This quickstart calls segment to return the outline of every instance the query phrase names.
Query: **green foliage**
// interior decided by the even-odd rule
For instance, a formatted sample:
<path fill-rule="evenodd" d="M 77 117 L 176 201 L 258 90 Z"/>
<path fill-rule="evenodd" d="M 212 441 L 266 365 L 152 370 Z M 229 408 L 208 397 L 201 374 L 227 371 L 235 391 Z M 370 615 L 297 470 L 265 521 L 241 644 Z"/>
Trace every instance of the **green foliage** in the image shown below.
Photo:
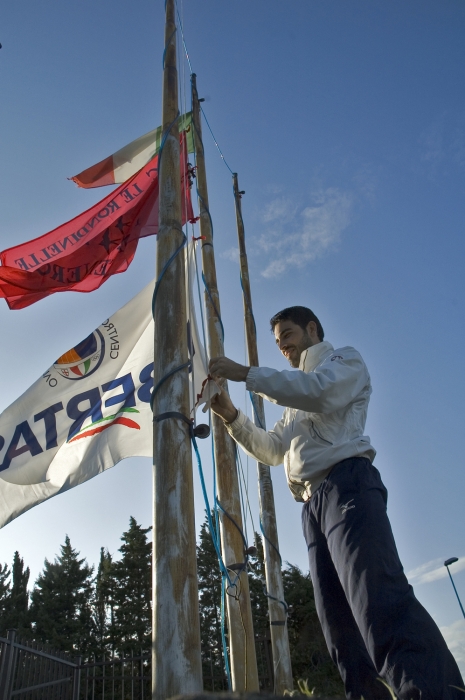
<path fill-rule="evenodd" d="M 27 588 L 30 574 L 29 568 L 24 569 L 24 562 L 17 551 L 14 555 L 12 569 L 12 580 L 11 589 L 9 594 L 5 621 L 7 629 L 16 629 L 20 638 L 25 638 L 30 636 L 30 624 L 28 606 L 29 608 L 29 596 Z"/>
<path fill-rule="evenodd" d="M 310 694 L 309 689 L 315 687 L 318 693 L 344 696 L 344 689 L 337 669 L 330 658 L 316 613 L 310 574 L 304 575 L 297 566 L 288 565 L 283 571 L 283 583 L 286 602 L 289 606 L 288 627 L 293 675 L 301 694 Z M 201 527 L 197 552 L 202 650 L 205 690 L 219 689 L 219 680 L 224 678 L 224 662 L 222 657 L 220 605 L 221 597 L 221 576 L 216 555 L 208 528 L 207 518 Z M 257 642 L 257 660 L 260 678 L 267 675 L 265 648 L 269 634 L 268 602 L 264 584 L 265 576 L 264 555 L 261 537 L 256 532 L 253 540 L 258 554 L 252 558 L 249 574 L 249 583 L 254 629 Z M 216 679 L 214 689 L 210 679 L 214 672 Z"/>
<path fill-rule="evenodd" d="M 10 579 L 10 572 L 7 565 L 0 565 L 0 632 L 5 634 L 8 629 L 8 622 L 7 617 L 9 610 L 10 586 L 9 577 Z"/>
<path fill-rule="evenodd" d="M 265 571 L 263 545 L 261 538 L 258 533 L 254 533 L 254 544 L 257 550 L 257 555 L 251 558 L 251 564 L 249 572 L 249 585 L 254 629 L 255 635 L 263 637 L 269 631 L 268 601 L 265 592 L 266 588 L 264 584 L 265 578 Z"/>
<path fill-rule="evenodd" d="M 29 612 L 27 587 L 30 572 L 17 552 L 13 561 L 11 581 L 8 565 L 0 566 L 0 632 L 5 634 L 8 627 L 16 627 L 23 637 L 31 636 L 48 644 L 53 648 L 89 657 L 134 652 L 149 651 L 151 642 L 151 545 L 146 536 L 151 528 L 142 528 L 131 516 L 128 530 L 121 536 L 120 559 L 114 560 L 107 549 L 101 548 L 100 559 L 95 577 L 92 569 L 71 546 L 68 536 L 53 564 L 47 561 L 33 588 Z M 310 696 L 312 687 L 319 694 L 344 696 L 343 687 L 337 670 L 329 656 L 316 613 L 310 576 L 302 573 L 298 567 L 287 564 L 283 571 L 284 596 L 289 607 L 288 628 L 294 680 L 301 694 Z M 227 686 L 221 636 L 221 574 L 206 518 L 201 527 L 197 550 L 199 605 L 204 681 L 206 690 L 225 690 Z M 249 583 L 260 677 L 267 676 L 266 650 L 270 639 L 262 538 L 255 532 L 256 556 L 250 559 Z"/>
<path fill-rule="evenodd" d="M 120 537 L 123 543 L 120 548 L 121 559 L 110 564 L 106 564 L 108 572 L 100 581 L 107 599 L 113 619 L 109 627 L 109 636 L 113 648 L 121 653 L 133 651 L 137 653 L 150 650 L 151 646 L 152 604 L 152 575 L 151 571 L 152 551 L 151 543 L 146 539 L 151 527 L 143 529 L 131 516 L 128 530 Z"/>
<path fill-rule="evenodd" d="M 113 605 L 114 587 L 115 583 L 113 573 L 113 565 L 112 558 L 109 552 L 102 547 L 100 553 L 100 559 L 97 572 L 94 583 L 95 588 L 94 592 L 93 609 L 94 634 L 95 646 L 94 653 L 100 656 L 104 655 L 110 645 L 109 631 L 114 623 Z"/>
<path fill-rule="evenodd" d="M 93 590 L 92 579 L 93 568 L 88 566 L 85 559 L 79 559 L 79 552 L 73 549 L 67 535 L 61 548 L 61 553 L 52 564 L 46 558 L 43 571 L 38 577 L 31 595 L 30 617 L 32 624 L 32 631 L 35 639 L 46 643 L 55 649 L 69 652 L 86 654 L 91 649 L 94 630 L 91 607 Z"/>
<path fill-rule="evenodd" d="M 197 569 L 198 577 L 202 664 L 205 690 L 220 690 L 227 689 L 227 683 L 222 652 L 221 625 L 221 574 L 219 568 L 217 556 L 209 530 L 207 517 L 200 530 L 199 543 L 197 547 Z"/>
<path fill-rule="evenodd" d="M 293 673 L 294 678 L 297 684 L 298 679 L 306 679 L 308 687 L 316 689 L 318 694 L 339 695 L 344 696 L 344 688 L 337 669 L 329 655 L 316 612 L 313 593 L 313 588 L 309 574 L 304 575 L 298 567 L 288 564 L 283 571 L 283 583 L 286 602 L 289 606 L 288 625 L 289 640 Z"/>

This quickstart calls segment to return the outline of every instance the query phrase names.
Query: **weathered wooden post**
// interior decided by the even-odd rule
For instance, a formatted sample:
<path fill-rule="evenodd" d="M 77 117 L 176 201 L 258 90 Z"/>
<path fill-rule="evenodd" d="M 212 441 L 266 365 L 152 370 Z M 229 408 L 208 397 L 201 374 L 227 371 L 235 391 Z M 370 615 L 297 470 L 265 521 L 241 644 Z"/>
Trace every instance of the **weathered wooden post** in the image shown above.
<path fill-rule="evenodd" d="M 157 244 L 157 290 L 154 308 L 155 333 L 154 372 L 154 456 L 153 583 L 153 619 L 152 700 L 163 700 L 177 694 L 200 691 L 202 687 L 193 487 L 190 427 L 187 422 L 190 414 L 189 397 L 187 327 L 184 250 L 185 238 L 181 223 L 180 170 L 180 151 L 178 127 L 178 85 L 176 59 L 175 0 L 166 0 L 165 49 L 163 83 L 163 145 L 159 158 L 159 230 Z"/>
<path fill-rule="evenodd" d="M 275 509 L 273 490 L 269 466 L 257 462 L 259 493 L 260 516 L 264 535 L 263 540 L 267 591 L 269 595 L 268 602 L 273 657 L 274 679 L 274 692 L 281 695 L 286 690 L 292 690 L 293 683 L 285 607 L 278 601 L 284 601 L 284 596 Z M 250 283 L 240 196 L 244 193 L 239 191 L 237 174 L 233 174 L 233 181 L 240 260 L 249 365 L 259 366 L 256 330 L 253 314 Z M 254 396 L 254 408 L 253 415 L 255 424 L 265 429 L 265 416 L 262 396 Z"/>
<path fill-rule="evenodd" d="M 199 100 L 196 85 L 196 77 L 194 73 L 191 77 L 194 130 L 197 172 L 197 186 L 199 195 L 200 231 L 202 238 L 202 262 L 206 288 L 205 297 L 208 337 L 209 357 L 224 356 L 223 334 L 220 316 L 220 303 L 217 283 L 212 228 L 208 205 L 208 195 L 204 151 L 202 137 Z M 221 523 L 222 552 L 226 566 L 239 565 L 245 561 L 244 545 L 241 534 L 242 524 L 239 487 L 234 444 L 224 427 L 222 419 L 213 413 L 212 418 L 218 494 L 221 505 L 230 517 L 223 516 Z M 238 691 L 253 691 L 259 689 L 255 646 L 247 571 L 231 570 L 232 579 L 238 572 L 239 578 L 237 589 L 241 593 L 237 596 L 227 595 L 228 626 L 233 690 Z"/>

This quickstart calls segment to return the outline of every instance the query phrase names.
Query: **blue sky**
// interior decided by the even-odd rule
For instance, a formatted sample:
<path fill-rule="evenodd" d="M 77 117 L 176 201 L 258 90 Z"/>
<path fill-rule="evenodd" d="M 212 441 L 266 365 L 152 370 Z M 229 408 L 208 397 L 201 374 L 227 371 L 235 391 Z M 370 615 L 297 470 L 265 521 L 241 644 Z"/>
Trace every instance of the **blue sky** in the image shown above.
<path fill-rule="evenodd" d="M 453 555 L 462 558 L 453 570 L 459 594 L 465 599 L 464 491 L 463 418 L 465 329 L 463 311 L 465 142 L 464 57 L 465 7 L 461 1 L 292 0 L 178 1 L 188 49 L 207 117 L 229 165 L 239 174 L 252 280 L 261 364 L 285 369 L 268 330 L 268 319 L 279 309 L 296 303 L 310 306 L 322 320 L 327 339 L 336 346 L 353 345 L 363 354 L 372 376 L 373 392 L 366 431 L 378 451 L 376 463 L 389 490 L 389 512 L 401 557 L 419 598 L 437 620 L 465 671 L 465 626 L 442 562 Z M 31 239 L 68 220 L 105 195 L 103 191 L 81 191 L 66 179 L 161 123 L 163 0 L 141 0 L 135 6 L 116 0 L 70 2 L 19 0 L 4 7 L 1 31 L 0 72 L 2 103 L 0 114 L 0 249 Z M 0 562 L 10 562 L 16 548 L 37 577 L 45 557 L 53 558 L 65 536 L 94 564 L 101 545 L 115 552 L 131 514 L 145 526 L 151 522 L 151 465 L 146 459 L 125 460 L 109 472 L 30 511 L 0 531 Z M 154 275 L 155 241 L 144 240 L 128 273 L 113 278 L 92 295 L 60 294 L 14 313 L 1 301 L 1 411 L 20 395 L 52 362 L 140 290 Z M 231 176 L 203 125 L 227 354 L 240 361 L 245 355 Z M 282 558 L 306 568 L 305 545 L 300 533 L 300 509 L 287 491 L 281 468 L 273 470 Z M 244 458 L 256 527 L 255 465 Z M 203 504 L 198 487 L 196 497 L 198 524 L 203 520 Z M 237 386 L 233 397 L 245 407 L 243 386 Z M 190 103 L 187 80 L 181 91 L 183 106 Z M 269 406 L 268 425 L 279 418 L 279 410 Z M 205 470 L 210 472 L 209 447 L 203 448 Z M 180 77 L 189 75 L 184 61 Z"/>

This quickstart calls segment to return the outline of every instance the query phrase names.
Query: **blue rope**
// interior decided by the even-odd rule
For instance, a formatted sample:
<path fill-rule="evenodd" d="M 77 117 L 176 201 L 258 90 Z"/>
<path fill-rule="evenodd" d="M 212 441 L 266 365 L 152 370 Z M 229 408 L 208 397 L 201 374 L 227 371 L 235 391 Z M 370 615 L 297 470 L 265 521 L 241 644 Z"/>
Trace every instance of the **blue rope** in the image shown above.
<path fill-rule="evenodd" d="M 234 519 L 224 508 L 221 504 L 217 498 L 216 504 L 222 512 L 234 525 L 239 532 L 243 542 L 245 550 L 249 549 L 248 548 L 248 545 L 243 532 L 239 525 L 237 523 Z M 247 559 L 248 558 L 246 554 L 246 561 Z"/>
<path fill-rule="evenodd" d="M 267 536 L 265 533 L 262 522 L 261 517 L 260 519 L 260 529 L 264 538 L 268 543 L 275 551 L 277 553 L 279 560 L 281 568 L 282 566 L 282 558 L 280 554 L 279 550 Z"/>
<path fill-rule="evenodd" d="M 198 190 L 196 184 L 196 192 L 199 199 L 204 208 L 204 210 L 207 214 L 209 218 L 211 227 L 212 235 L 212 241 L 213 239 L 213 223 L 209 208 L 206 205 L 204 200 L 201 196 Z M 196 159 L 195 157 L 195 161 L 196 163 Z M 200 212 L 201 216 L 202 212 Z"/>
<path fill-rule="evenodd" d="M 234 174 L 233 172 L 226 161 L 221 149 L 214 135 L 210 125 L 203 109 L 201 105 L 200 108 L 204 117 L 206 123 L 210 132 L 216 147 L 218 150 L 220 154 L 221 158 L 230 172 Z"/>
<path fill-rule="evenodd" d="M 235 525 L 238 528 L 247 549 L 247 544 L 242 532 L 232 517 L 223 509 L 216 496 L 216 476 L 214 479 L 214 489 L 216 506 L 214 511 L 215 515 L 216 527 L 214 526 L 211 514 L 211 510 L 205 483 L 201 459 L 196 440 L 192 434 L 192 441 L 197 460 L 198 467 L 202 491 L 206 507 L 208 524 L 213 544 L 217 555 L 222 578 L 221 607 L 221 634 L 224 660 L 229 689 L 232 690 L 232 685 L 225 630 L 225 596 L 228 590 L 235 587 L 241 572 L 238 572 L 232 581 L 228 570 L 222 558 L 219 537 L 218 506 Z M 245 566 L 249 558 L 246 555 Z M 213 455 L 213 465 L 214 463 L 214 453 Z"/>
<path fill-rule="evenodd" d="M 200 455 L 195 437 L 191 431 L 191 438 L 197 460 L 202 490 L 206 506 L 209 529 L 218 559 L 222 580 L 221 605 L 221 630 L 223 653 L 229 690 L 233 690 L 225 631 L 225 596 L 228 589 L 236 586 L 236 582 L 240 575 L 240 571 L 232 581 L 222 558 L 220 544 L 218 537 L 219 525 L 216 489 L 216 475 L 215 464 L 213 460 L 214 467 L 215 527 L 212 520 L 208 496 L 205 483 Z M 187 236 L 182 232 L 183 240 L 164 266 L 156 282 L 152 300 L 152 313 L 154 317 L 156 299 L 161 281 L 168 268 L 187 243 Z M 158 155 L 157 171 L 159 175 L 161 158 L 166 141 L 172 127 L 180 117 L 179 113 L 163 134 Z M 163 377 L 153 389 L 151 399 L 152 410 L 155 396 L 161 385 L 176 372 L 189 365 L 189 362 L 172 370 Z M 223 335 L 224 337 L 224 328 L 203 275 L 202 276 L 206 289 L 221 325 Z M 185 50 L 191 73 L 192 69 L 188 55 L 178 11 L 177 11 Z M 163 67 L 165 63 L 166 51 L 174 34 L 174 31 L 164 48 L 163 57 Z M 205 327 L 202 313 L 202 328 L 205 341 Z M 213 226 L 210 213 L 205 206 L 210 219 L 213 234 Z M 199 197 L 204 206 L 203 200 Z"/>
<path fill-rule="evenodd" d="M 202 279 L 208 296 L 215 312 L 221 327 L 222 336 L 223 344 L 224 342 L 224 327 L 222 321 L 221 316 L 215 304 L 213 299 L 209 288 L 204 275 L 202 271 Z"/>
<path fill-rule="evenodd" d="M 166 53 L 167 49 L 171 42 L 171 40 L 176 32 L 176 28 L 175 28 L 168 40 L 166 44 L 163 53 L 162 64 L 163 70 L 165 66 L 165 61 Z M 165 3 L 165 10 L 166 8 L 166 1 Z"/>
<path fill-rule="evenodd" d="M 245 291 L 243 284 L 242 271 L 240 274 L 240 281 L 241 287 L 245 301 L 252 319 L 254 327 L 255 336 L 257 336 L 257 331 L 256 324 L 253 312 L 252 307 L 251 301 Z"/>
<path fill-rule="evenodd" d="M 255 402 L 254 395 L 253 397 L 253 392 L 249 391 L 249 395 L 252 405 L 254 413 L 254 415 L 258 423 L 259 427 L 263 429 L 264 430 L 266 429 L 264 425 L 262 423 L 258 414 L 257 408 Z"/>
<path fill-rule="evenodd" d="M 226 638 L 225 631 L 225 601 L 226 593 L 225 578 L 223 575 L 222 579 L 221 600 L 221 632 L 223 652 L 223 656 L 224 658 L 228 684 L 228 689 L 232 692 L 232 682 L 229 661 L 228 651 Z"/>
<path fill-rule="evenodd" d="M 184 247 L 187 243 L 187 239 L 184 233 L 182 232 L 183 237 L 183 241 L 169 259 L 164 266 L 160 274 L 155 286 L 153 295 L 152 300 L 152 314 L 154 317 L 155 303 L 161 281 L 165 273 L 175 258 Z"/>
<path fill-rule="evenodd" d="M 197 460 L 198 467 L 202 491 L 203 494 L 207 512 L 207 516 L 209 528 L 211 534 L 214 547 L 218 558 L 219 564 L 222 574 L 228 578 L 228 581 L 230 581 L 228 572 L 223 562 L 218 537 L 217 531 L 215 530 L 211 516 L 211 510 L 207 493 L 200 455 L 195 437 L 192 437 L 192 441 Z"/>
<path fill-rule="evenodd" d="M 176 10 L 181 31 L 182 41 L 183 44 L 186 57 L 189 66 L 190 72 L 191 75 L 193 71 L 189 56 L 186 43 L 184 37 L 183 26 L 179 12 L 177 2 L 175 3 L 176 7 Z"/>

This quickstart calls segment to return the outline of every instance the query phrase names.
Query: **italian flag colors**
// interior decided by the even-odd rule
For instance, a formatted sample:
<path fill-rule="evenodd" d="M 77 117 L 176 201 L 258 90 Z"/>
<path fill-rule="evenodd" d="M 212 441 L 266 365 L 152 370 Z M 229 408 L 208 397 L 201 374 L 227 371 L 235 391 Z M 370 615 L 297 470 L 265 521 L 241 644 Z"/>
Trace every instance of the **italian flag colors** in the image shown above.
<path fill-rule="evenodd" d="M 160 126 L 138 138 L 106 158 L 71 178 L 79 187 L 88 188 L 124 183 L 148 163 L 159 151 L 162 140 L 163 132 L 162 127 Z M 178 124 L 179 132 L 185 132 L 187 151 L 191 154 L 194 150 L 192 112 L 180 116 Z"/>

